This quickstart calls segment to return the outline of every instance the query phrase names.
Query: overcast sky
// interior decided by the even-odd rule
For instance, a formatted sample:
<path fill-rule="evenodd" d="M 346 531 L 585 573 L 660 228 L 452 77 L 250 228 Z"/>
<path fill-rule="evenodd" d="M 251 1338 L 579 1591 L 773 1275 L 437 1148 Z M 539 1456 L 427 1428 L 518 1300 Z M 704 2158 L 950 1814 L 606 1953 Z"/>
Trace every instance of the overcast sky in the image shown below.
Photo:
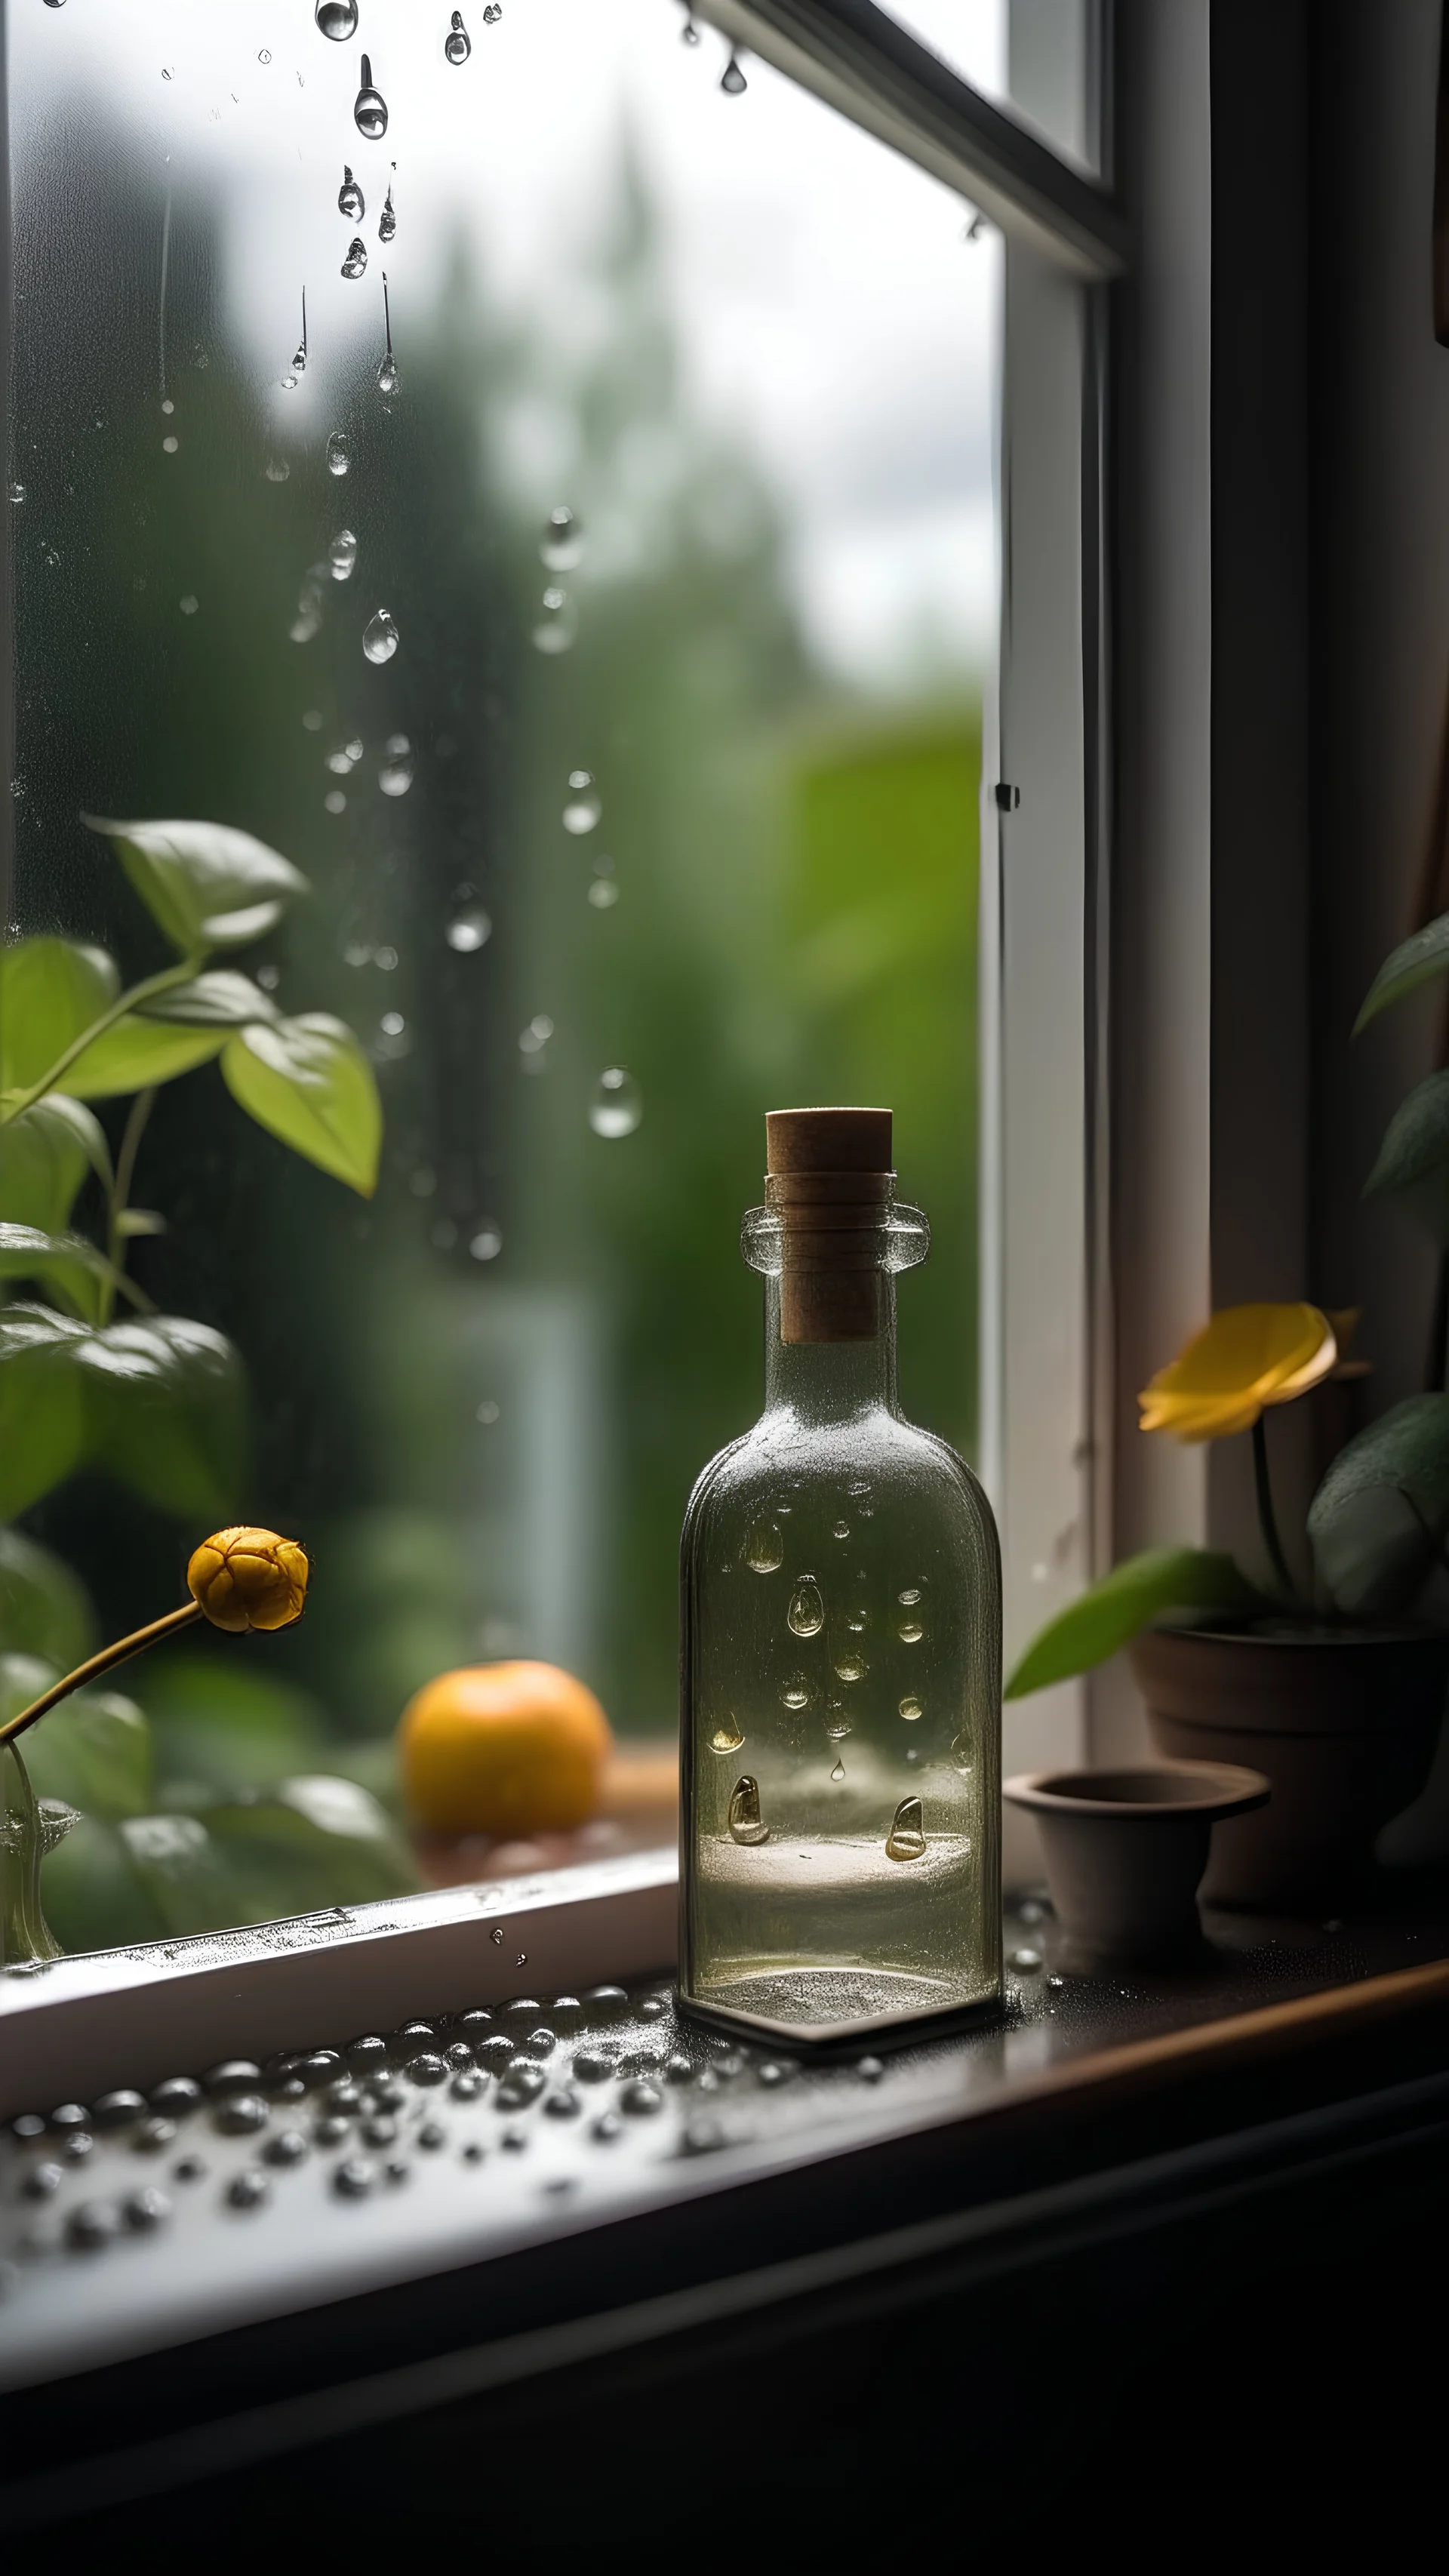
<path fill-rule="evenodd" d="M 381 345 L 380 270 L 386 263 L 403 374 L 410 314 L 432 300 L 444 238 L 462 222 L 474 232 L 492 291 L 566 334 L 580 250 L 598 224 L 627 115 L 665 211 L 674 302 L 695 409 L 745 433 L 788 504 L 800 605 L 822 652 L 855 677 L 890 681 L 925 628 L 963 661 L 984 658 L 993 625 L 992 419 L 998 244 L 963 239 L 967 211 L 956 197 L 751 59 L 744 96 L 721 94 L 724 47 L 710 28 L 685 47 L 679 0 L 506 0 L 500 22 L 484 24 L 482 0 L 461 10 L 473 52 L 456 68 L 443 55 L 452 12 L 436 0 L 360 0 L 358 34 L 329 43 L 301 0 L 9 0 L 12 111 L 22 151 L 88 90 L 129 122 L 157 168 L 158 232 L 168 182 L 205 186 L 226 206 L 233 329 L 291 432 L 325 435 L 326 353 L 364 333 Z M 915 0 L 900 13 L 992 92 L 1001 86 L 1001 0 Z M 335 203 L 346 161 L 366 193 L 367 277 L 348 283 L 338 273 L 350 233 Z M 364 47 L 390 112 L 386 138 L 368 142 L 352 121 Z M 277 386 L 295 342 L 304 280 L 315 365 L 292 395 Z M 375 224 L 391 179 L 398 234 L 384 255 Z M 538 488 L 540 506 L 568 496 Z"/>

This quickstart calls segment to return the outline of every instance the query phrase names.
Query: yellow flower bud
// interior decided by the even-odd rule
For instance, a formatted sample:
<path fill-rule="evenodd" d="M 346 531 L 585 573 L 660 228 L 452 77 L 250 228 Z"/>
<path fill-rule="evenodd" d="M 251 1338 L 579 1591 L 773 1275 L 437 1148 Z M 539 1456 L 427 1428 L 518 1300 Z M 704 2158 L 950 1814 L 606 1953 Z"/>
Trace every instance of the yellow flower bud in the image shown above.
<path fill-rule="evenodd" d="M 214 1534 L 193 1552 L 187 1571 L 188 1588 L 209 1622 L 235 1634 L 251 1629 L 275 1631 L 295 1622 L 303 1613 L 309 1573 L 308 1557 L 300 1544 L 265 1529 L 238 1525 Z"/>

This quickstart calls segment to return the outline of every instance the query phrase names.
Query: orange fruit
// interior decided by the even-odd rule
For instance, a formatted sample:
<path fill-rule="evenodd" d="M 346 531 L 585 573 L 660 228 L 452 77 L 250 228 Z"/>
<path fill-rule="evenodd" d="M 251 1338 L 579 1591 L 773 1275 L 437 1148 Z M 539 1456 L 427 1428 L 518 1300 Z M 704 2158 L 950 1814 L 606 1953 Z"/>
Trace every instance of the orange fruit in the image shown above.
<path fill-rule="evenodd" d="M 436 1677 L 415 1694 L 400 1720 L 399 1741 L 404 1782 L 411 1810 L 420 1824 L 433 1831 L 511 1835 L 572 1829 L 597 1811 L 602 1773 L 614 1739 L 599 1701 L 580 1680 L 555 1666 L 533 1661 L 509 1661 L 454 1670 Z"/>

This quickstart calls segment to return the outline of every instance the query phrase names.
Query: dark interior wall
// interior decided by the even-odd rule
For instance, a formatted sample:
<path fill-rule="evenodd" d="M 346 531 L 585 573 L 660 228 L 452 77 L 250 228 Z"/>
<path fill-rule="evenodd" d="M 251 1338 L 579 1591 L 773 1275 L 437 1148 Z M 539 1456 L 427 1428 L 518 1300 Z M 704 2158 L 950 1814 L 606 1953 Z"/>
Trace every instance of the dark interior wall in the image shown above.
<path fill-rule="evenodd" d="M 1422 1238 L 1394 1211 L 1362 1202 L 1360 1192 L 1393 1107 L 1433 1065 L 1440 999 L 1419 996 L 1352 1042 L 1349 1033 L 1364 992 L 1384 954 L 1412 928 L 1449 685 L 1449 354 L 1432 337 L 1430 248 L 1441 0 L 1317 0 L 1312 13 L 1312 416 L 1314 467 L 1311 602 L 1313 713 L 1311 760 L 1313 1042 L 1310 1168 L 1314 1294 L 1364 1304 L 1363 1348 L 1375 1366 L 1368 1399 L 1375 1413 L 1421 1387 L 1432 1294 L 1432 1257 Z"/>

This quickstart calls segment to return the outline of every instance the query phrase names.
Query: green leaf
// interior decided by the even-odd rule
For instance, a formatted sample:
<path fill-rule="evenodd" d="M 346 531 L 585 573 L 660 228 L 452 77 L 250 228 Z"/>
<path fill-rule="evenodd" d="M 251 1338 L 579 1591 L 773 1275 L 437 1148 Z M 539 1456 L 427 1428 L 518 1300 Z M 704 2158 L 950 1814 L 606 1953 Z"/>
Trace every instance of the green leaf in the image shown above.
<path fill-rule="evenodd" d="M 326 1712 L 309 1693 L 273 1675 L 229 1641 L 229 1658 L 169 1652 L 152 1660 L 146 1677 L 146 1694 L 161 1774 L 168 1782 L 202 1784 L 214 1794 L 269 1786 L 320 1761 L 326 1736 Z"/>
<path fill-rule="evenodd" d="M 84 815 L 88 827 L 110 839 L 131 882 L 167 939 L 184 955 L 251 942 L 275 927 L 288 903 L 308 890 L 307 880 L 284 857 L 243 831 L 205 821 L 119 822 Z"/>
<path fill-rule="evenodd" d="M 222 1074 L 237 1101 L 259 1124 L 302 1155 L 364 1196 L 370 1196 L 376 1185 L 382 1128 L 381 1108 L 371 1068 L 354 1034 L 340 1021 L 325 1014 L 310 1014 L 264 1027 L 249 1027 L 227 1040 L 222 1056 Z"/>
<path fill-rule="evenodd" d="M 107 1257 L 86 1239 L 77 1235 L 51 1235 L 29 1226 L 0 1222 L 0 1279 L 30 1280 L 44 1284 L 75 1314 L 90 1322 L 98 1319 L 102 1291 L 117 1275 Z"/>
<path fill-rule="evenodd" d="M 17 1529 L 0 1528 L 0 1651 L 44 1658 L 59 1672 L 69 1671 L 95 1651 L 99 1637 L 90 1601 L 77 1575 L 59 1558 Z"/>
<path fill-rule="evenodd" d="M 153 1763 L 150 1730 L 140 1708 L 123 1694 L 102 1688 L 76 1692 L 28 1729 L 23 1739 L 27 1766 L 37 1795 L 58 1798 L 84 1814 L 110 1819 L 145 1813 L 153 1803 Z M 13 1717 L 58 1678 L 63 1668 L 29 1655 L 0 1656 L 0 1724 Z"/>
<path fill-rule="evenodd" d="M 1449 970 L 1449 914 L 1443 914 L 1410 937 L 1392 952 L 1379 971 L 1358 1014 L 1353 1033 L 1357 1034 L 1383 1010 Z"/>
<path fill-rule="evenodd" d="M 101 949 L 53 938 L 19 940 L 0 949 L 0 1092 L 23 1090 L 46 1073 L 72 1041 L 115 1003 L 121 985 L 114 961 Z"/>
<path fill-rule="evenodd" d="M 1434 1073 L 1412 1090 L 1392 1119 L 1375 1165 L 1365 1185 L 1364 1195 L 1394 1195 L 1441 1248 L 1449 1248 L 1449 1070 Z"/>
<path fill-rule="evenodd" d="M 246 1906 L 245 1920 L 259 1921 L 340 1904 L 355 1904 L 414 1891 L 419 1878 L 407 1845 L 375 1800 L 352 1780 L 312 1774 L 284 1781 L 274 1796 L 204 1809 L 206 1827 L 225 1859 Z"/>
<path fill-rule="evenodd" d="M 42 1864 L 42 1899 L 47 1921 L 65 1952 L 84 1953 L 164 1939 L 171 1926 L 142 1879 L 118 1827 L 85 1816 Z"/>
<path fill-rule="evenodd" d="M 154 1907 L 167 1934 L 180 1935 L 203 1932 L 263 1918 L 243 1912 L 234 1878 L 203 1822 L 192 1816 L 154 1814 L 121 1821 L 117 1830 L 143 1892 Z"/>
<path fill-rule="evenodd" d="M 63 1231 L 88 1169 L 110 1182 L 110 1155 L 104 1133 L 94 1115 L 76 1099 L 55 1091 L 0 1128 L 0 1217 L 50 1234 Z"/>
<path fill-rule="evenodd" d="M 152 1316 L 87 1335 L 76 1351 L 87 1378 L 86 1404 L 93 1460 L 146 1498 L 178 1516 L 218 1520 L 238 1507 L 243 1455 L 243 1384 L 239 1356 L 222 1334 L 183 1318 Z"/>
<path fill-rule="evenodd" d="M 1441 1557 L 1449 1524 L 1449 1394 L 1415 1396 L 1396 1407 L 1345 1445 L 1323 1479 L 1310 1508 L 1307 1527 L 1319 1574 L 1338 1608 L 1357 1617 L 1391 1617 L 1406 1612 Z"/>
<path fill-rule="evenodd" d="M 71 1472 L 83 1452 L 86 1424 L 81 1377 L 75 1365 L 76 1344 L 85 1337 L 85 1327 L 44 1307 L 16 1303 L 0 1312 L 0 1519 L 11 1521 Z"/>
<path fill-rule="evenodd" d="M 66 1071 L 66 1086 L 81 1098 L 100 1098 L 127 1094 L 172 1080 L 216 1056 L 225 1040 L 222 1030 L 214 1026 L 190 1026 L 127 1013 L 84 1051 Z"/>
<path fill-rule="evenodd" d="M 280 1017 L 278 1006 L 258 984 L 237 969 L 216 969 L 201 973 L 190 982 L 173 988 L 141 1006 L 141 1015 L 148 1020 L 183 1023 L 196 1026 L 231 1027 L 274 1021 Z"/>
<path fill-rule="evenodd" d="M 1268 1606 L 1226 1554 L 1186 1547 L 1150 1549 L 1125 1560 L 1042 1630 L 1026 1651 L 1005 1686 L 1005 1698 L 1016 1698 L 1090 1669 L 1127 1644 L 1151 1622 L 1169 1612 L 1201 1610 L 1252 1617 Z"/>

